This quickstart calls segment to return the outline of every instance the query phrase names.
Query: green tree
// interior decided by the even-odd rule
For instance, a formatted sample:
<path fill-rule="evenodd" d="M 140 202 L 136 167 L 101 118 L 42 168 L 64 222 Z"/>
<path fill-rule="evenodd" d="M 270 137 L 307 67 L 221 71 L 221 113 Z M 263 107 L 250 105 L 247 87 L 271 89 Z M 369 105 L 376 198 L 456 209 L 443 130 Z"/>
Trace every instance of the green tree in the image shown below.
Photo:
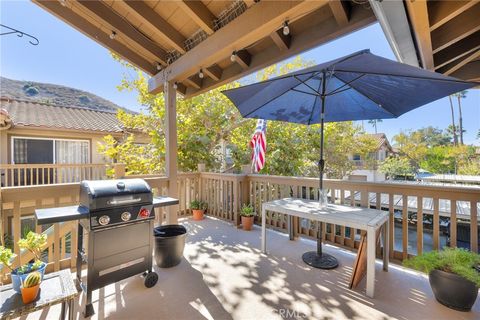
<path fill-rule="evenodd" d="M 385 173 L 389 179 L 394 179 L 398 177 L 402 177 L 406 180 L 408 176 L 414 175 L 414 169 L 411 165 L 409 160 L 404 157 L 389 157 L 380 165 L 379 170 L 383 173 Z"/>
<path fill-rule="evenodd" d="M 453 144 L 456 145 L 458 144 L 458 140 L 456 130 L 455 118 L 454 113 L 454 109 L 452 99 L 452 95 L 449 95 L 449 100 L 451 112 L 452 124 L 451 124 L 453 139 Z"/>
<path fill-rule="evenodd" d="M 377 123 L 380 123 L 384 121 L 380 119 L 372 119 L 374 120 L 369 120 L 368 123 L 372 125 L 374 127 L 375 133 L 376 135 L 377 133 Z"/>
<path fill-rule="evenodd" d="M 466 98 L 467 91 L 465 90 L 464 90 L 455 94 L 455 95 L 457 98 L 459 113 L 459 126 L 460 140 L 460 144 L 462 145 L 464 144 L 463 137 L 464 132 L 463 128 L 462 109 L 461 104 L 461 100 Z"/>

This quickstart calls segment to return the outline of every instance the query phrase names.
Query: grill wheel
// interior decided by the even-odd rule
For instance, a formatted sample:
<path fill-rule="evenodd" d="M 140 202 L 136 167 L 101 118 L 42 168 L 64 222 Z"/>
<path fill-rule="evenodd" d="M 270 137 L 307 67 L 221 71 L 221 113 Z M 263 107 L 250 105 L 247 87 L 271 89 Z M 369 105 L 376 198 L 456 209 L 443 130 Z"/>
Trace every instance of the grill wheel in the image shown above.
<path fill-rule="evenodd" d="M 150 271 L 149 272 L 145 274 L 145 276 L 144 283 L 145 287 L 149 288 L 154 287 L 158 280 L 158 275 L 156 272 Z"/>

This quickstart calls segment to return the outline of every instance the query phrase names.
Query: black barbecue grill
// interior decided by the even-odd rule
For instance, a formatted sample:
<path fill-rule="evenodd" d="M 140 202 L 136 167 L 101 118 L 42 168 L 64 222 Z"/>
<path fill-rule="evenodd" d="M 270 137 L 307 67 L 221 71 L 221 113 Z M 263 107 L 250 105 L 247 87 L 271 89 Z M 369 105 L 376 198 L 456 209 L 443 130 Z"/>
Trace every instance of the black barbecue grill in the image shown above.
<path fill-rule="evenodd" d="M 153 233 L 155 215 L 153 208 L 178 204 L 178 200 L 167 197 L 154 197 L 150 187 L 143 179 L 126 179 L 119 180 L 83 181 L 80 188 L 80 205 L 60 208 L 37 209 L 35 213 L 38 225 L 53 223 L 78 220 L 77 278 L 86 295 L 86 302 L 85 317 L 91 316 L 94 312 L 91 302 L 92 291 L 134 275 L 141 274 L 145 276 L 144 283 L 147 288 L 154 287 L 159 277 L 152 269 Z M 86 285 L 81 279 L 82 262 L 87 263 L 87 280 Z M 87 253 L 83 241 L 84 233 L 88 234 Z"/>

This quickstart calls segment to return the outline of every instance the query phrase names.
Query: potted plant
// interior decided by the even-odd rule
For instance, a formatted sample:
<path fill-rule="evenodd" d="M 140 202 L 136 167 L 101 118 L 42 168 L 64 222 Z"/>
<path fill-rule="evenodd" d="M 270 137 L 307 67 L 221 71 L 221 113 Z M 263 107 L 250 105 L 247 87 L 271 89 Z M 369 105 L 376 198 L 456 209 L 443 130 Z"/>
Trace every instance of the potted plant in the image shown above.
<path fill-rule="evenodd" d="M 193 212 L 193 219 L 196 220 L 202 220 L 204 217 L 205 210 L 207 209 L 207 204 L 204 202 L 200 200 L 193 200 L 190 205 Z"/>
<path fill-rule="evenodd" d="M 23 282 L 22 283 L 21 289 L 22 301 L 26 304 L 27 304 L 33 301 L 37 298 L 39 291 L 40 284 L 42 280 L 42 274 L 37 271 L 33 271 L 35 272 L 30 272 Z"/>
<path fill-rule="evenodd" d="M 41 253 L 47 242 L 47 238 L 46 234 L 38 234 L 34 232 L 30 231 L 25 238 L 19 240 L 18 243 L 20 249 L 28 250 L 32 253 L 34 258 L 28 263 L 24 264 L 17 268 L 12 270 L 11 274 L 12 284 L 13 289 L 18 293 L 21 293 L 21 286 L 29 274 L 34 271 L 38 271 L 41 276 L 42 281 L 45 271 L 46 265 L 41 259 Z"/>
<path fill-rule="evenodd" d="M 254 207 L 250 204 L 244 204 L 241 209 L 240 215 L 241 217 L 241 221 L 243 230 L 249 231 L 252 230 L 253 222 L 254 222 L 254 218 L 256 214 L 254 211 Z"/>
<path fill-rule="evenodd" d="M 431 287 L 436 299 L 442 304 L 450 308 L 461 311 L 469 311 L 475 302 L 480 285 L 480 255 L 463 249 L 455 248 L 446 248 L 441 251 L 432 251 L 404 261 L 404 265 L 424 272 L 429 274 L 429 280 Z"/>

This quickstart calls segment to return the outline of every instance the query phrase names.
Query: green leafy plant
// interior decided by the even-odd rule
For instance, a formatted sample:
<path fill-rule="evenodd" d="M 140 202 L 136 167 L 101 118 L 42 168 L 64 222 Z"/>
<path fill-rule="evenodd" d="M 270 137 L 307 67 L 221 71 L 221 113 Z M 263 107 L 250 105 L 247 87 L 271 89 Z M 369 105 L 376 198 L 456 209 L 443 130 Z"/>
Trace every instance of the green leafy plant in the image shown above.
<path fill-rule="evenodd" d="M 29 271 L 36 270 L 42 265 L 41 254 L 43 249 L 47 243 L 47 234 L 40 234 L 30 231 L 26 236 L 26 237 L 19 240 L 18 244 L 20 248 L 30 251 L 34 255 L 35 259 L 34 263 L 31 265 L 31 269 L 28 265 L 23 265 L 19 268 L 19 272 L 25 273 Z"/>
<path fill-rule="evenodd" d="M 12 264 L 13 259 L 16 257 L 16 253 L 15 255 L 10 248 L 5 248 L 7 247 L 0 246 L 0 265 L 3 265 L 10 269 L 12 271 L 13 271 Z"/>
<path fill-rule="evenodd" d="M 208 205 L 207 204 L 207 203 L 200 200 L 193 200 L 190 205 L 192 210 L 206 210 Z"/>
<path fill-rule="evenodd" d="M 456 274 L 474 283 L 480 287 L 480 272 L 475 269 L 475 267 L 480 265 L 480 255 L 473 252 L 458 248 L 446 248 L 441 251 L 431 251 L 404 261 L 402 265 L 427 273 L 429 273 L 434 270 L 439 270 L 451 273 Z"/>
<path fill-rule="evenodd" d="M 240 216 L 248 217 L 252 217 L 256 215 L 255 210 L 254 212 L 254 207 L 250 204 L 243 204 L 242 208 L 241 209 Z"/>

